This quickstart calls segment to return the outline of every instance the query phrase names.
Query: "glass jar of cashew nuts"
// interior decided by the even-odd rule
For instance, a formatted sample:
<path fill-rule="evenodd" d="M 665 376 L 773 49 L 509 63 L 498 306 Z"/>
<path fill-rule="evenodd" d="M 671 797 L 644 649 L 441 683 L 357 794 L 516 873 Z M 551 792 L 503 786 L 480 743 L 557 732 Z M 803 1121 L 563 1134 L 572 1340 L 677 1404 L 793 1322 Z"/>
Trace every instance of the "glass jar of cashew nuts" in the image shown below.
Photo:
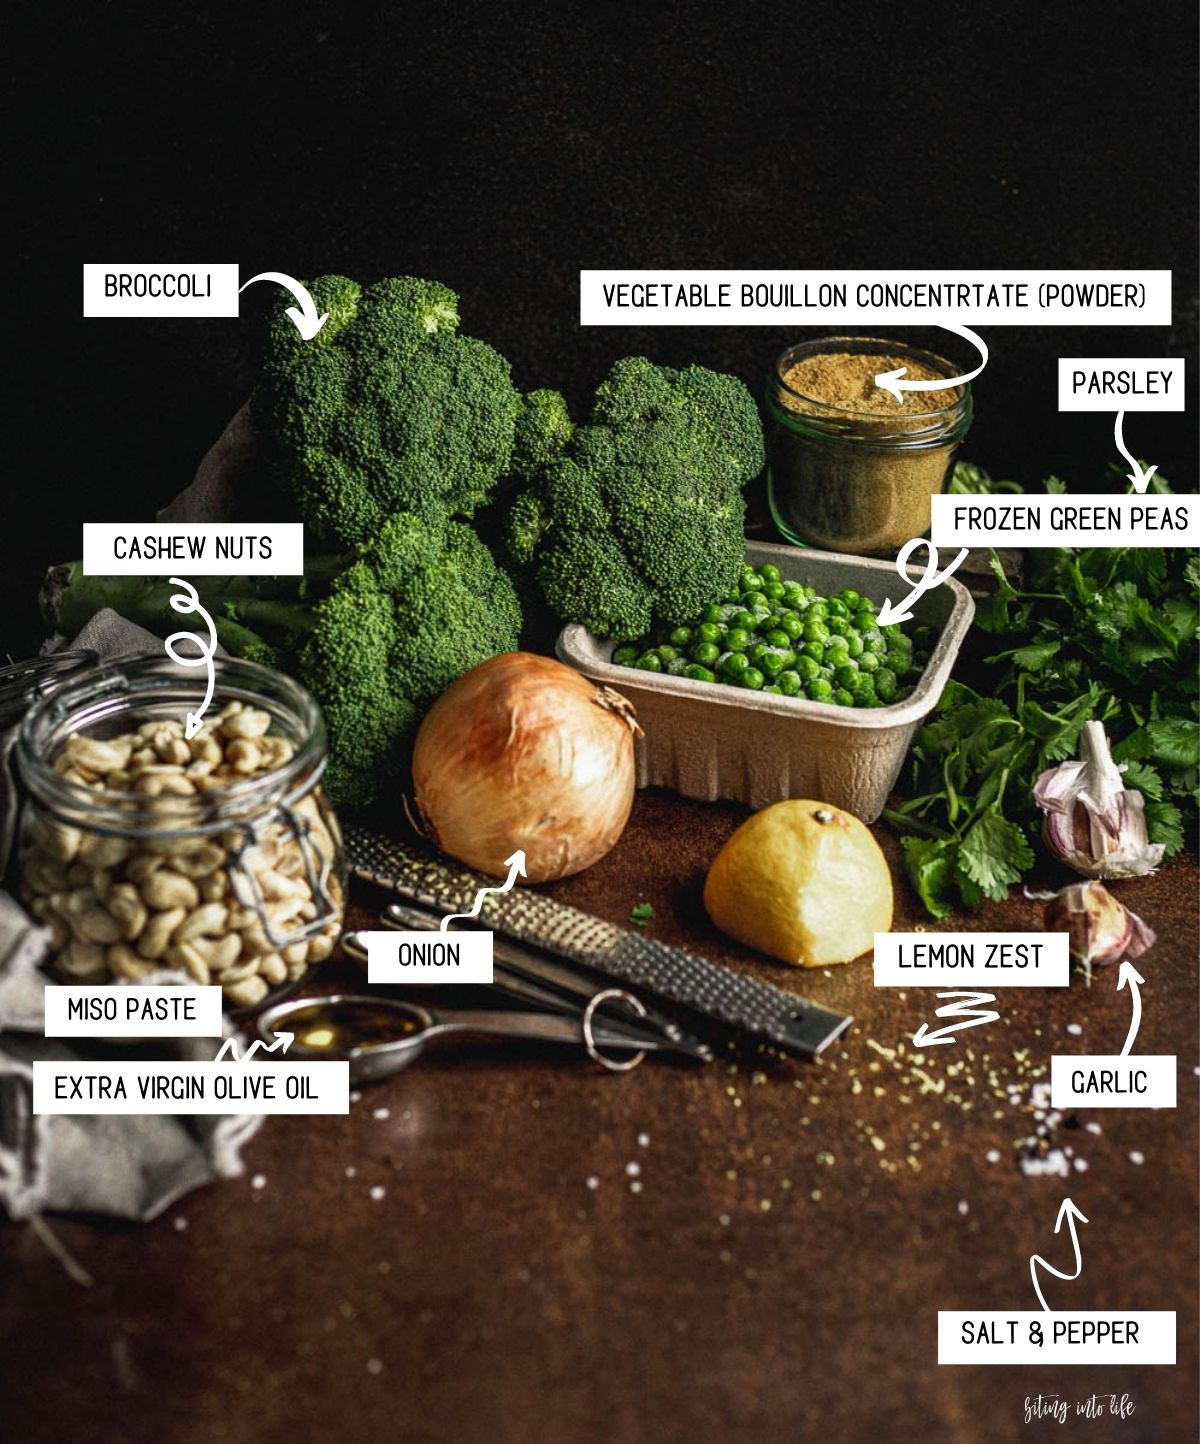
<path fill-rule="evenodd" d="M 326 731 L 314 699 L 293 680 L 253 662 L 214 660 L 214 695 L 194 736 L 186 737 L 185 718 L 202 707 L 204 682 L 165 655 L 122 659 L 88 670 L 34 703 L 17 739 L 17 762 L 25 794 L 18 851 L 21 890 L 27 906 L 52 934 L 50 969 L 61 982 L 137 981 L 165 969 L 197 984 L 219 984 L 230 1009 L 253 1007 L 296 984 L 335 948 L 344 909 L 345 871 L 339 824 L 320 783 L 326 760 Z"/>

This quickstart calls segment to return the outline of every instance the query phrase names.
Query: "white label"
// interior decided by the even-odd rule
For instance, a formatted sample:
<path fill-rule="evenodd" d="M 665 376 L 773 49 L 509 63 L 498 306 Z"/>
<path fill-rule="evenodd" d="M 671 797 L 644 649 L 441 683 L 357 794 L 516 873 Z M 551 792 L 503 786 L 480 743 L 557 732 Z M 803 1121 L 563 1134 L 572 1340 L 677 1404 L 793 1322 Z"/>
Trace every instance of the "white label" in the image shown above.
<path fill-rule="evenodd" d="M 177 1115 L 266 1114 L 345 1114 L 349 1112 L 349 1066 L 347 1062 L 281 1063 L 250 1060 L 246 1062 L 40 1061 L 33 1062 L 33 1110 L 34 1114 L 139 1115 L 161 1113 Z"/>
<path fill-rule="evenodd" d="M 303 575 L 304 566 L 303 524 L 298 522 L 252 523 L 103 523 L 83 523 L 83 570 L 85 575 L 203 576 L 208 575 Z"/>
<path fill-rule="evenodd" d="M 1149 1365 L 1174 1365 L 1176 1361 L 1176 1316 L 1174 1311 L 1090 1311 L 1068 1312 L 1025 1310 L 1009 1311 L 942 1311 L 938 1313 L 938 1364 L 968 1364 L 1026 1365 L 1033 1364 L 1080 1365 L 1136 1364 Z"/>
<path fill-rule="evenodd" d="M 1058 408 L 1060 412 L 1087 411 L 1181 411 L 1185 409 L 1184 386 L 1184 361 L 1172 358 L 1058 358 Z"/>
<path fill-rule="evenodd" d="M 1051 1059 L 1051 1104 L 1057 1109 L 1085 1106 L 1091 1108 L 1176 1108 L 1176 1058 L 1168 1055 L 1053 1055 Z"/>
<path fill-rule="evenodd" d="M 83 266 L 83 316 L 88 318 L 237 317 L 239 313 L 239 268 L 237 264 L 171 263 L 88 263 Z"/>
<path fill-rule="evenodd" d="M 937 547 L 1200 547 L 1200 497 L 1193 495 L 1163 496 L 1128 494 L 1111 495 L 1077 494 L 1046 496 L 978 497 L 944 494 L 932 497 L 932 540 Z"/>
<path fill-rule="evenodd" d="M 45 989 L 45 1037 L 222 1037 L 222 989 L 218 986 L 162 986 L 56 985 Z"/>
<path fill-rule="evenodd" d="M 1069 935 L 1065 932 L 1024 932 L 908 933 L 875 933 L 874 948 L 874 986 L 929 987 L 955 986 L 967 982 L 992 989 L 1010 987 L 1066 987 L 1070 980 Z"/>
<path fill-rule="evenodd" d="M 372 984 L 491 984 L 493 980 L 493 934 L 489 931 L 370 931 L 358 934 L 368 950 L 368 981 Z"/>
<path fill-rule="evenodd" d="M 1171 321 L 1171 272 L 1167 270 L 884 270 L 581 270 L 580 275 L 580 323 L 584 325 L 731 325 L 798 326 L 958 322 L 967 325 L 1169 325 Z"/>

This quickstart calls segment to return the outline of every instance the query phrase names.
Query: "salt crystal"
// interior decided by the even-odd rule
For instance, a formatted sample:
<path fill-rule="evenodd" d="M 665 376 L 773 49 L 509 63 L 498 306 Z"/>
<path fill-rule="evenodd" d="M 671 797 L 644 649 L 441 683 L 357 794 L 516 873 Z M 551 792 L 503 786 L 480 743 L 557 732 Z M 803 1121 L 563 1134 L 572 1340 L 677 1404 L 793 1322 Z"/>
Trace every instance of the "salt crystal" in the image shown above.
<path fill-rule="evenodd" d="M 372 1358 L 367 1361 L 366 1369 L 368 1373 L 375 1376 L 381 1373 L 383 1368 L 382 1361 L 377 1358 Z"/>
<path fill-rule="evenodd" d="M 639 1147 L 645 1148 L 649 1145 L 650 1139 L 649 1135 L 643 1132 L 638 1134 L 636 1141 Z"/>
<path fill-rule="evenodd" d="M 1132 1150 L 1128 1156 L 1130 1162 L 1139 1166 L 1144 1163 L 1144 1154 L 1138 1150 Z"/>
<path fill-rule="evenodd" d="M 266 1185 L 267 1180 L 265 1175 L 261 1174 L 256 1174 L 251 1179 L 251 1186 L 256 1190 L 262 1190 Z"/>
<path fill-rule="evenodd" d="M 719 1217 L 719 1222 L 722 1227 L 729 1227 L 731 1220 L 729 1214 L 721 1214 Z"/>
<path fill-rule="evenodd" d="M 643 1185 L 639 1180 L 635 1179 L 630 1182 L 629 1188 L 630 1192 L 636 1194 L 641 1192 Z"/>
<path fill-rule="evenodd" d="M 598 1189 L 599 1185 L 599 1180 L 597 1176 L 592 1175 L 587 1177 L 585 1181 L 586 1187 L 590 1190 L 594 1191 Z"/>
<path fill-rule="evenodd" d="M 378 1201 L 384 1198 L 386 1194 L 386 1190 L 384 1186 L 380 1185 L 375 1185 L 370 1188 L 369 1195 L 372 1200 Z"/>
<path fill-rule="evenodd" d="M 986 1158 L 989 1163 L 994 1164 L 1000 1161 L 1001 1157 L 1001 1153 L 995 1149 L 990 1149 L 986 1155 Z"/>
<path fill-rule="evenodd" d="M 360 1091 L 352 1090 L 349 1095 L 349 1102 L 360 1102 L 362 1095 Z"/>
<path fill-rule="evenodd" d="M 1080 1036 L 1084 1030 L 1079 1023 L 1070 1023 L 1066 1025 L 1066 1032 L 1073 1036 Z"/>
<path fill-rule="evenodd" d="M 174 1219 L 173 1225 L 176 1231 L 184 1231 L 188 1226 L 188 1222 L 187 1217 L 179 1216 Z"/>
<path fill-rule="evenodd" d="M 969 1211 L 969 1203 L 965 1200 L 959 1200 L 957 1207 L 958 1213 L 965 1216 Z"/>
<path fill-rule="evenodd" d="M 373 1117 L 377 1120 L 382 1120 L 387 1119 L 390 1115 L 390 1110 L 386 1107 L 379 1107 L 373 1110 Z"/>
<path fill-rule="evenodd" d="M 348 1165 L 344 1171 L 345 1177 L 350 1178 L 355 1178 L 357 1170 L 354 1165 Z"/>
<path fill-rule="evenodd" d="M 1085 1128 L 1088 1133 L 1099 1136 L 1102 1132 L 1102 1125 L 1095 1121 L 1090 1121 L 1085 1124 Z"/>
<path fill-rule="evenodd" d="M 637 1177 L 641 1171 L 640 1165 L 635 1161 L 631 1161 L 626 1164 L 625 1169 L 626 1174 L 631 1177 Z"/>
<path fill-rule="evenodd" d="M 1087 1160 L 1082 1158 L 1074 1158 L 1073 1163 L 1075 1171 L 1080 1172 L 1087 1171 L 1089 1165 Z"/>

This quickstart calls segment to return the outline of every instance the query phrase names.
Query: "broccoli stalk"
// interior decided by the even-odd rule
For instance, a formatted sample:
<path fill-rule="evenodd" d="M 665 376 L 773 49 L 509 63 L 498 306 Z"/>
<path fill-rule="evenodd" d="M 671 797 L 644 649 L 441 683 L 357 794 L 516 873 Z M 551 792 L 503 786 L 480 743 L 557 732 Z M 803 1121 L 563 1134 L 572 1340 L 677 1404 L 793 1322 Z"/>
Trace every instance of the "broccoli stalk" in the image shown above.
<path fill-rule="evenodd" d="M 81 561 L 52 566 L 46 574 L 38 596 L 44 621 L 50 626 L 71 637 L 97 612 L 109 607 L 127 619 L 163 636 L 180 628 L 179 614 L 170 608 L 170 597 L 178 591 L 166 578 L 138 576 L 85 576 Z M 273 601 L 296 602 L 309 593 L 320 594 L 353 560 L 352 555 L 308 557 L 304 577 L 244 576 L 210 576 L 189 578 L 203 605 L 215 616 L 217 611 L 228 614 L 228 606 Z"/>

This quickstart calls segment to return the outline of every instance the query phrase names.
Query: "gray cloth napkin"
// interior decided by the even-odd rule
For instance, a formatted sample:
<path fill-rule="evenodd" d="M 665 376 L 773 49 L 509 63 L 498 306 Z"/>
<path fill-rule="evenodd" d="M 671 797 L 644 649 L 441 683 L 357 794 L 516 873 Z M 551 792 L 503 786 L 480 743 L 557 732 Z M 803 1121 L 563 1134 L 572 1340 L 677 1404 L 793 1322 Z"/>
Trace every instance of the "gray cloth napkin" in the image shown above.
<path fill-rule="evenodd" d="M 27 1219 L 43 1211 L 83 1212 L 144 1221 L 153 1218 L 189 1190 L 218 1178 L 241 1174 L 241 1148 L 263 1123 L 261 1114 L 210 1117 L 43 1115 L 32 1114 L 32 1061 L 95 1056 L 97 1049 L 85 1040 L 47 1039 L 43 1035 L 46 977 L 39 969 L 49 938 L 7 894 L 0 892 L 0 1203 L 14 1219 Z M 102 661 L 126 653 L 161 649 L 161 640 L 111 611 L 100 612 L 86 625 L 72 645 L 96 650 Z M 151 1040 L 152 1055 L 132 1044 L 122 1057 L 152 1056 L 187 1061 L 211 1060 L 220 1044 L 214 1039 Z M 15 815 L 19 803 L 6 768 L 0 776 L 0 826 Z M 163 973 L 145 981 L 178 982 L 179 976 Z"/>

